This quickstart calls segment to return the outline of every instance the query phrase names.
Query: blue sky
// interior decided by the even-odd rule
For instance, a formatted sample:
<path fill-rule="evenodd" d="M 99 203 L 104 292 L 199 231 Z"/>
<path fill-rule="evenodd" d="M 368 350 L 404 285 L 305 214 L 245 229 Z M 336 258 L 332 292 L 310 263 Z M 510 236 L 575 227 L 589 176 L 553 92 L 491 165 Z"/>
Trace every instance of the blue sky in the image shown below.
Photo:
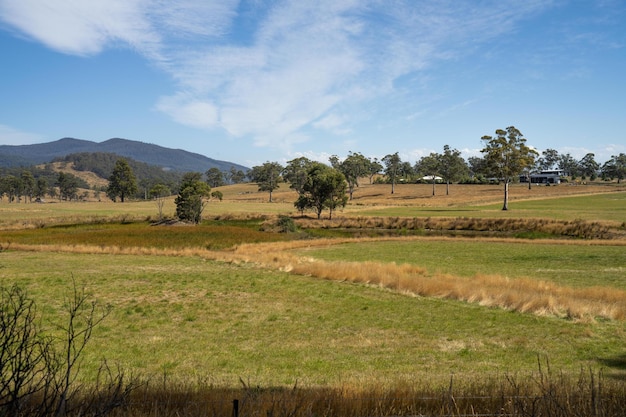
<path fill-rule="evenodd" d="M 601 163 L 626 149 L 626 77 L 626 2 L 619 0 L 292 0 L 0 0 L 0 94 L 0 144 L 14 145 L 54 141 L 65 136 L 100 142 L 116 136 L 190 151 L 252 167 L 267 161 L 285 162 L 301 155 L 327 163 L 329 155 L 346 156 L 349 151 L 379 158 L 398 151 L 403 161 L 413 162 L 432 152 L 441 152 L 445 144 L 462 151 L 464 157 L 480 155 L 481 137 L 514 124 L 538 151 L 551 148 L 579 159 L 591 151 Z"/>

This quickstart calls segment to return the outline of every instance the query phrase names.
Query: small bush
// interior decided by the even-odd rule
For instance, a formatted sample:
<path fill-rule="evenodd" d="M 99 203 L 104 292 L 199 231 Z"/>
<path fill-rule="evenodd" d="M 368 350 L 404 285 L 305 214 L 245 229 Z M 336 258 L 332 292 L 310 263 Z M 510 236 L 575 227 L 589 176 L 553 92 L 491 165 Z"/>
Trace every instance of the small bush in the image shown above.
<path fill-rule="evenodd" d="M 294 232 L 297 230 L 296 225 L 292 218 L 288 216 L 281 215 L 280 217 L 279 215 L 277 222 L 277 226 L 279 227 L 279 231 L 283 233 Z"/>

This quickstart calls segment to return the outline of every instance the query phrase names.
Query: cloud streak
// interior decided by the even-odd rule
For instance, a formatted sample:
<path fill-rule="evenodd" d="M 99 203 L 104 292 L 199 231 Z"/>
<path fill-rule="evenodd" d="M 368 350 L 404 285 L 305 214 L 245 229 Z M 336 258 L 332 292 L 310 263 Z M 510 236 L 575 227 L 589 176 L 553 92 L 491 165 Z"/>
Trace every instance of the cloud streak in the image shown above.
<path fill-rule="evenodd" d="M 85 2 L 78 0 L 59 1 L 51 0 L 1 0 L 0 5 L 0 14 L 3 20 L 26 35 L 42 43 L 48 47 L 63 53 L 86 56 L 99 53 L 106 47 L 117 42 L 126 44 L 151 55 L 160 43 L 160 36 L 151 26 L 143 12 L 143 2 L 139 0 L 120 1 L 116 0 L 96 0 Z"/>
<path fill-rule="evenodd" d="M 247 1 L 161 0 L 0 0 L 0 18 L 20 33 L 62 53 L 84 56 L 97 54 L 109 47 L 131 47 L 172 76 L 178 89 L 174 95 L 161 97 L 155 107 L 181 124 L 207 130 L 222 129 L 234 137 L 250 137 L 257 145 L 291 149 L 292 145 L 307 140 L 307 128 L 339 133 L 350 131 L 351 110 L 378 97 L 395 94 L 401 76 L 418 73 L 444 60 L 456 59 L 487 40 L 514 29 L 517 22 L 549 7 L 549 1 L 439 1 L 321 0 L 317 2 L 268 0 Z"/>

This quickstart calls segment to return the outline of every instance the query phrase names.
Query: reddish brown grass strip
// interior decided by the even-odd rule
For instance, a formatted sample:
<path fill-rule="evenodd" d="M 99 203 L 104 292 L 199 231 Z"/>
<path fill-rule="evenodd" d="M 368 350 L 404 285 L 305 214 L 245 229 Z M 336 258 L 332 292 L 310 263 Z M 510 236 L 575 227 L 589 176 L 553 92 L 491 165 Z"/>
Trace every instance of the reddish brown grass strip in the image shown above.
<path fill-rule="evenodd" d="M 176 250 L 168 249 L 49 245 L 11 245 L 12 250 L 71 252 L 76 253 L 177 256 L 197 256 L 218 261 L 253 263 L 262 267 L 281 270 L 296 274 L 331 280 L 351 282 L 375 286 L 415 296 L 446 298 L 475 303 L 485 306 L 541 315 L 548 315 L 578 320 L 593 320 L 597 318 L 616 320 L 626 320 L 626 291 L 606 287 L 573 288 L 560 286 L 550 282 L 527 279 L 513 279 L 492 275 L 480 275 L 470 278 L 459 277 L 446 274 L 431 275 L 425 269 L 415 265 L 371 262 L 328 262 L 289 254 L 289 249 L 336 244 L 354 240 L 344 239 L 340 240 L 329 240 L 282 242 L 267 244 L 244 244 L 232 251 L 212 251 L 200 248 Z"/>
<path fill-rule="evenodd" d="M 457 217 L 453 218 L 443 217 L 386 217 L 358 216 L 356 217 L 337 217 L 331 220 L 323 219 L 300 218 L 295 221 L 300 228 L 309 228 L 316 229 L 325 228 L 354 229 L 425 230 L 487 232 L 535 232 L 557 236 L 590 239 L 615 239 L 624 238 L 618 225 L 605 222 L 579 220 L 563 220 L 530 218 L 526 219 L 491 218 Z"/>
<path fill-rule="evenodd" d="M 626 315 L 626 291 L 597 287 L 577 289 L 559 286 L 552 283 L 530 279 L 510 279 L 499 276 L 485 276 L 479 275 L 472 278 L 465 278 L 448 275 L 430 275 L 422 268 L 410 265 L 383 264 L 371 262 L 334 262 L 312 261 L 308 263 L 291 264 L 289 270 L 294 273 L 328 279 L 369 284 L 408 294 L 429 297 L 447 298 L 475 303 L 489 307 L 495 307 L 527 313 L 556 316 L 579 320 L 591 320 L 597 318 L 623 320 Z"/>

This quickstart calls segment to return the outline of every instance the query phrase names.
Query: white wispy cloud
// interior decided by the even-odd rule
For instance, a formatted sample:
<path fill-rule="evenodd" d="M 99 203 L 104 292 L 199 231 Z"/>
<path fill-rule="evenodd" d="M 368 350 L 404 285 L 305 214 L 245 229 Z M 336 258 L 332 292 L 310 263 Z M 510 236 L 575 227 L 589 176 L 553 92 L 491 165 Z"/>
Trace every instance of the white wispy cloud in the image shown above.
<path fill-rule="evenodd" d="M 151 26 L 144 13 L 145 2 L 141 0 L 92 0 L 88 2 L 79 0 L 58 1 L 54 0 L 1 0 L 0 5 L 0 15 L 5 22 L 20 30 L 21 32 L 53 49 L 67 54 L 84 55 L 97 54 L 110 44 L 123 43 L 142 51 L 153 53 L 160 40 L 158 32 Z"/>
<path fill-rule="evenodd" d="M 328 115 L 313 123 L 313 127 L 330 131 L 338 135 L 344 135 L 349 134 L 352 130 L 346 127 L 344 117 L 340 116 L 336 113 L 332 113 Z"/>
<path fill-rule="evenodd" d="M 242 45 L 227 40 L 192 51 L 180 53 L 170 70 L 182 87 L 191 90 L 190 101 L 201 100 L 214 105 L 219 113 L 214 125 L 224 129 L 234 136 L 252 136 L 258 146 L 288 147 L 307 138 L 301 129 L 308 127 L 328 130 L 335 134 L 348 131 L 350 120 L 342 116 L 347 126 L 341 126 L 333 112 L 339 105 L 349 107 L 393 91 L 395 80 L 402 75 L 423 69 L 442 59 L 450 59 L 465 52 L 467 46 L 511 29 L 515 21 L 546 6 L 546 2 L 507 2 L 506 6 L 498 2 L 489 3 L 484 9 L 477 9 L 472 2 L 445 4 L 438 2 L 376 2 L 334 1 L 311 4 L 307 2 L 276 2 L 253 32 L 251 41 Z"/>
<path fill-rule="evenodd" d="M 138 0 L 0 0 L 0 18 L 19 32 L 53 49 L 67 54 L 90 55 L 111 47 L 130 47 L 155 63 L 175 80 L 179 92 L 160 99 L 155 106 L 181 124 L 203 129 L 222 129 L 235 137 L 251 137 L 256 145 L 286 148 L 308 139 L 306 129 L 322 129 L 336 134 L 349 131 L 351 121 L 348 110 L 382 95 L 394 94 L 398 77 L 427 69 L 442 60 L 450 60 L 468 53 L 482 42 L 516 28 L 516 22 L 550 6 L 547 0 L 491 0 L 478 3 L 471 0 L 403 0 L 389 1 L 367 0 L 274 1 Z"/>

